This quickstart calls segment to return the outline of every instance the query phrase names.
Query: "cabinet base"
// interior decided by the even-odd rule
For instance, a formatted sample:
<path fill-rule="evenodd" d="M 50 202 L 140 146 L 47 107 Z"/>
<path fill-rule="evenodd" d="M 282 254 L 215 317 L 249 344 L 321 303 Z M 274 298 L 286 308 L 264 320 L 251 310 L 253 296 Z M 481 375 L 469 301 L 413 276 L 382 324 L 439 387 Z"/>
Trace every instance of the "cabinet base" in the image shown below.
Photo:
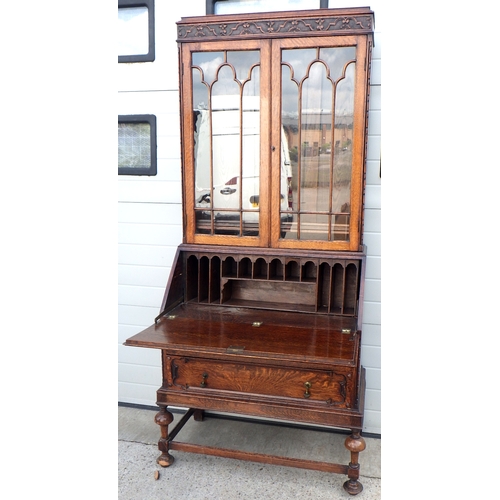
<path fill-rule="evenodd" d="M 175 459 L 168 451 L 176 450 L 190 453 L 194 453 L 275 465 L 293 467 L 347 475 L 350 479 L 344 483 L 343 488 L 351 495 L 356 495 L 362 491 L 363 487 L 359 480 L 359 465 L 357 461 L 359 452 L 364 448 L 364 441 L 357 430 L 353 430 L 351 436 L 346 439 L 346 447 L 351 453 L 351 462 L 347 465 L 264 454 L 189 443 L 176 441 L 175 437 L 192 416 L 196 419 L 200 419 L 203 411 L 196 409 L 189 409 L 169 434 L 168 429 L 167 418 L 156 418 L 156 422 L 162 427 L 162 437 L 157 445 L 162 453 L 156 462 L 163 467 L 169 467 Z M 158 415 L 170 414 L 164 405 Z"/>

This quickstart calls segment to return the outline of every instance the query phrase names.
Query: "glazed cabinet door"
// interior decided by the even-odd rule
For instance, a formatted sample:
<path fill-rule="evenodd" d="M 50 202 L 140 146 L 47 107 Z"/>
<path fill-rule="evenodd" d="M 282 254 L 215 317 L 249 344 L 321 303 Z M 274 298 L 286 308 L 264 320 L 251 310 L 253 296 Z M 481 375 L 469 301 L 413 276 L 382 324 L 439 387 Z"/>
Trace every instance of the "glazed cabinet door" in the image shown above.
<path fill-rule="evenodd" d="M 317 35 L 255 39 L 197 41 L 180 43 L 185 243 L 190 243 L 348 251 L 360 251 L 362 227 L 369 76 L 371 40 L 365 35 L 322 36 Z"/>
<path fill-rule="evenodd" d="M 308 248 L 357 251 L 360 245 L 365 148 L 369 56 L 366 36 L 343 36 L 332 38 L 308 38 L 298 41 L 294 39 L 278 39 L 272 41 L 272 82 L 273 94 L 272 115 L 276 122 L 272 126 L 272 143 L 282 145 L 276 148 L 272 157 L 272 237 L 271 246 L 281 248 Z M 281 167 L 283 163 L 289 165 L 288 205 L 283 209 L 282 201 L 284 194 L 281 185 Z"/>
<path fill-rule="evenodd" d="M 245 40 L 235 42 L 189 43 L 181 45 L 181 85 L 184 193 L 186 242 L 251 246 L 269 246 L 269 187 L 270 179 L 268 138 L 270 127 L 270 45 L 268 41 Z"/>

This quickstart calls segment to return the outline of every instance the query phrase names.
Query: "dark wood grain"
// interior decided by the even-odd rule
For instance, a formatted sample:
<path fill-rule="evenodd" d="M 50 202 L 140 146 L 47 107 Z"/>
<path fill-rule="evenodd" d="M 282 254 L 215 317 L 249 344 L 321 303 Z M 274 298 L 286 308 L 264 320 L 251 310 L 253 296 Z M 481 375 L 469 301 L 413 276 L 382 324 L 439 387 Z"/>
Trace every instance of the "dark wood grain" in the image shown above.
<path fill-rule="evenodd" d="M 183 304 L 170 312 L 168 316 L 164 316 L 155 324 L 127 340 L 124 345 L 132 346 L 167 349 L 172 353 L 206 355 L 221 355 L 236 358 L 254 359 L 283 360 L 325 365 L 334 362 L 343 365 L 356 365 L 359 346 L 359 335 L 342 333 L 342 328 L 355 328 L 355 318 L 308 315 L 299 313 L 222 307 L 188 303 Z M 242 354 L 225 354 L 229 346 L 245 346 Z M 260 327 L 253 326 L 254 322 L 263 322 Z"/>
<path fill-rule="evenodd" d="M 161 430 L 158 464 L 166 468 L 174 462 L 171 449 L 344 474 L 349 476 L 343 488 L 352 496 L 361 492 L 359 456 L 366 446 L 362 437 L 366 375 L 360 361 L 360 350 L 366 255 L 362 240 L 365 177 L 370 53 L 373 43 L 373 12 L 367 7 L 196 17 L 183 18 L 178 24 L 183 204 L 183 243 L 178 247 L 158 316 L 152 325 L 125 341 L 126 346 L 161 349 L 163 383 L 156 393 L 160 412 L 154 417 Z M 350 174 L 350 217 L 329 213 L 344 225 L 349 237 L 339 240 L 330 232 L 327 240 L 285 237 L 281 221 L 281 163 L 279 149 L 282 139 L 282 50 L 300 48 L 321 51 L 336 47 L 356 47 L 353 113 L 352 168 Z M 242 209 L 238 220 L 226 222 L 236 231 L 215 230 L 216 211 L 213 207 L 201 208 L 196 203 L 195 114 L 193 110 L 193 53 L 200 51 L 228 52 L 259 51 L 259 223 L 251 232 L 243 232 Z M 192 414 L 200 422 L 206 410 L 350 429 L 351 434 L 344 443 L 350 454 L 350 465 L 334 464 L 179 442 L 175 438 Z M 186 407 L 189 411 L 168 434 L 173 418 L 167 406 Z M 211 213 L 204 226 L 196 221 L 201 209 Z M 301 186 L 301 167 L 293 180 Z M 209 142 L 207 157 L 213 157 L 213 145 Z M 333 184 L 328 198 L 333 197 Z"/>
<path fill-rule="evenodd" d="M 170 447 L 172 450 L 216 456 L 262 463 L 300 468 L 340 474 L 347 474 L 349 469 L 346 465 L 337 464 L 286 457 L 248 452 L 238 450 L 221 448 L 182 442 L 177 442 L 173 441 Z"/>
<path fill-rule="evenodd" d="M 284 398 L 225 391 L 214 391 L 190 390 L 182 391 L 169 389 L 165 384 L 157 393 L 157 403 L 178 407 L 193 408 L 199 408 L 212 411 L 223 412 L 289 421 L 330 426 L 337 428 L 353 429 L 362 430 L 363 420 L 363 414 L 358 407 L 350 408 L 335 407 L 324 402 L 300 400 L 295 398 Z"/>
<path fill-rule="evenodd" d="M 178 23 L 178 42 L 186 42 L 202 40 L 233 40 L 279 38 L 297 38 L 307 36 L 311 37 L 327 35 L 331 36 L 357 33 L 372 34 L 374 21 L 373 12 L 367 7 L 344 9 L 322 9 L 311 11 L 295 11 L 292 18 L 289 13 L 275 12 L 222 15 L 215 15 L 199 17 L 183 17 Z"/>
<path fill-rule="evenodd" d="M 352 369 L 340 366 L 328 371 L 291 369 L 266 365 L 251 365 L 244 363 L 233 363 L 226 361 L 215 361 L 204 358 L 182 357 L 173 358 L 169 357 L 167 369 L 168 387 L 179 390 L 198 390 L 209 391 L 218 390 L 280 397 L 285 398 L 289 397 L 303 400 L 324 402 L 329 405 L 351 407 L 351 396 L 353 392 L 353 376 Z"/>

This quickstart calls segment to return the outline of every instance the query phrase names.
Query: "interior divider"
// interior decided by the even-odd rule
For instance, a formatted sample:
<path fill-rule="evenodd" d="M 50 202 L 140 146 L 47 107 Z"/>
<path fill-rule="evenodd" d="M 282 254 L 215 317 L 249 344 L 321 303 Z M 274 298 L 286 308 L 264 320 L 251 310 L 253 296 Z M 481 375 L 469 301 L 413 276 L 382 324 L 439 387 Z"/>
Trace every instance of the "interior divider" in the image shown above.
<path fill-rule="evenodd" d="M 184 257 L 186 278 L 185 285 L 185 301 L 222 305 L 231 305 L 235 304 L 266 308 L 281 307 L 287 310 L 295 310 L 325 314 L 350 316 L 355 315 L 359 298 L 361 261 L 352 259 L 295 257 L 274 255 L 260 255 L 240 253 L 220 255 L 206 252 L 191 252 Z M 257 281 L 261 283 L 261 289 L 257 285 Z"/>

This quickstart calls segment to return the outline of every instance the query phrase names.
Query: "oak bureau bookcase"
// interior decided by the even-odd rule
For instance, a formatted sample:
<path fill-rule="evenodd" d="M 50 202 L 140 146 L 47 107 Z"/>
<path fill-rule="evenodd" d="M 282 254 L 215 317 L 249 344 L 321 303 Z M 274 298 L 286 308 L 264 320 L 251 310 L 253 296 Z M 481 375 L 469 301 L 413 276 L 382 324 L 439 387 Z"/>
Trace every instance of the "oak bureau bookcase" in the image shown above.
<path fill-rule="evenodd" d="M 344 487 L 352 496 L 360 492 L 358 454 L 366 448 L 361 433 L 363 423 L 365 372 L 359 362 L 365 265 L 365 249 L 362 243 L 370 60 L 373 32 L 373 11 L 362 8 L 210 16 L 182 18 L 178 23 L 183 195 L 183 242 L 178 248 L 159 314 L 153 325 L 127 340 L 125 345 L 162 349 L 163 380 L 156 397 L 160 410 L 155 419 L 161 430 L 159 464 L 167 468 L 174 460 L 170 450 L 180 450 L 333 472 L 348 475 Z M 351 458 L 347 465 L 275 456 L 186 443 L 174 439 L 189 417 L 201 420 L 205 409 L 350 430 L 345 442 Z M 168 429 L 173 420 L 169 406 L 189 409 L 173 430 Z"/>

